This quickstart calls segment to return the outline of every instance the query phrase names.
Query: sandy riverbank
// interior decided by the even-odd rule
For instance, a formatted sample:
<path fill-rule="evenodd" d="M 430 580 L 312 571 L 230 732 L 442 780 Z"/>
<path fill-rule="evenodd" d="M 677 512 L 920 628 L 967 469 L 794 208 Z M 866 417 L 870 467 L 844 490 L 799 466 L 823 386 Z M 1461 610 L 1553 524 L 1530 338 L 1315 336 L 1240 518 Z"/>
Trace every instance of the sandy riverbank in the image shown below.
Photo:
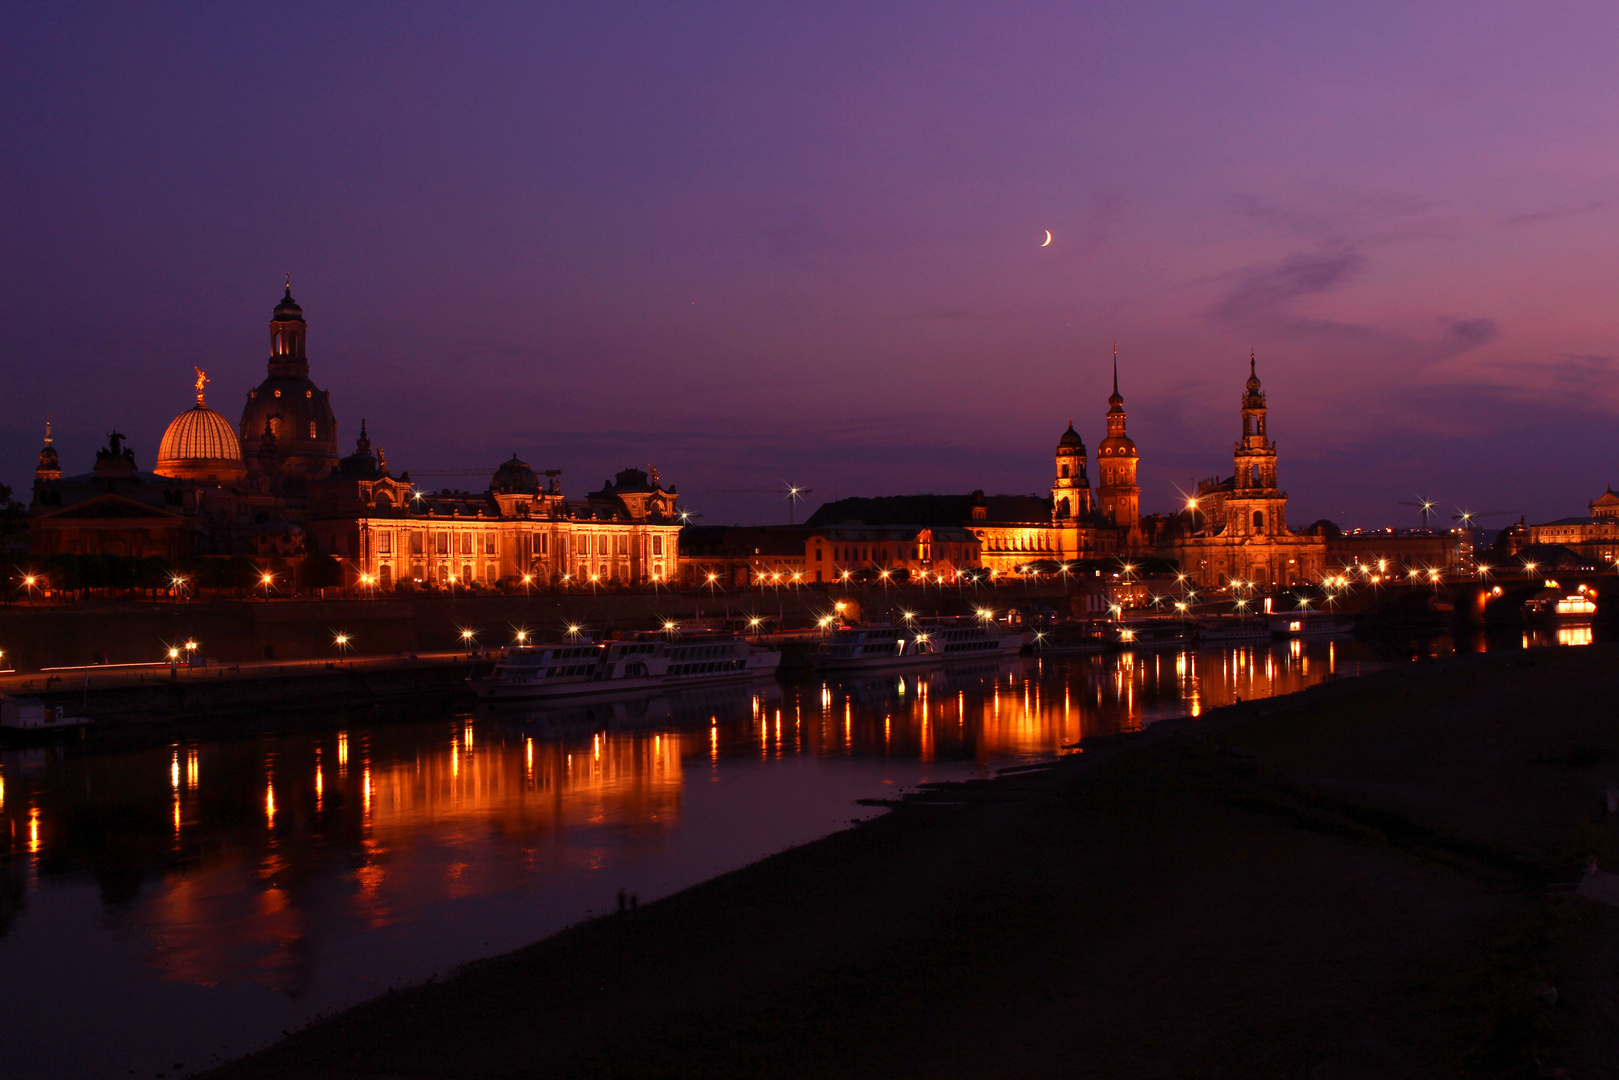
<path fill-rule="evenodd" d="M 354 1009 L 210 1075 L 222 1077 L 753 1076 L 1416 1077 L 1498 1075 L 1535 1057 L 1579 1077 L 1611 1075 L 1619 1055 L 1619 911 L 1546 889 L 1595 852 L 1619 870 L 1619 831 L 1601 815 L 1601 790 L 1619 771 L 1613 692 L 1619 651 L 1600 647 L 1460 657 L 1324 686 L 1091 745 L 1051 769 L 925 792 L 877 819 L 620 916 L 595 920 L 520 951 Z"/>

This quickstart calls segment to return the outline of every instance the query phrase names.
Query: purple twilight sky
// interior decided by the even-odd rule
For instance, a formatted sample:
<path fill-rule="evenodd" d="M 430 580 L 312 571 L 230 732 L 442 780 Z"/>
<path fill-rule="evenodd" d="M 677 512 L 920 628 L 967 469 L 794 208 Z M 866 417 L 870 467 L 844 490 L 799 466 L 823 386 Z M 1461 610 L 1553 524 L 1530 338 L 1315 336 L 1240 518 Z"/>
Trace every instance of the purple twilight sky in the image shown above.
<path fill-rule="evenodd" d="M 785 519 L 779 497 L 737 493 L 794 482 L 833 495 L 1045 489 L 1055 441 L 1071 415 L 1091 448 L 1100 439 L 1113 341 L 1142 466 L 1143 511 L 1171 510 L 1194 478 L 1227 474 L 1249 348 L 1257 349 L 1294 525 L 1327 515 L 1346 525 L 1416 524 L 1403 499 L 1549 518 L 1578 512 L 1612 480 L 1618 439 L 1619 11 L 1613 4 L 1338 4 L 388 4 L 6 5 L 2 278 L 8 301 L 0 478 L 25 492 L 48 413 L 68 472 L 86 472 L 109 427 L 127 432 L 145 469 L 167 420 L 191 404 L 192 364 L 210 373 L 209 403 L 235 420 L 269 353 L 266 323 L 287 271 L 307 315 L 313 378 L 331 391 L 346 453 L 363 416 L 396 471 L 492 466 L 514 451 L 580 495 L 620 467 L 653 463 L 708 523 Z"/>

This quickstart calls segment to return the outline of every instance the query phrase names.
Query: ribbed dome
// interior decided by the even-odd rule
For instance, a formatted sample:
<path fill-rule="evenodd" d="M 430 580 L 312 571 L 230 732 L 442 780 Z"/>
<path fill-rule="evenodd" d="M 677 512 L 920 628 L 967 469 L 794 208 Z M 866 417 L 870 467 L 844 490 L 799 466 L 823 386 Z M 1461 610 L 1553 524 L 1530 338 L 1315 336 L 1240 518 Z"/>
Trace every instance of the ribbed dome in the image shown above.
<path fill-rule="evenodd" d="M 222 415 L 200 403 L 173 419 L 162 437 L 155 472 L 169 477 L 220 482 L 239 480 L 245 475 L 241 446 L 232 424 Z"/>

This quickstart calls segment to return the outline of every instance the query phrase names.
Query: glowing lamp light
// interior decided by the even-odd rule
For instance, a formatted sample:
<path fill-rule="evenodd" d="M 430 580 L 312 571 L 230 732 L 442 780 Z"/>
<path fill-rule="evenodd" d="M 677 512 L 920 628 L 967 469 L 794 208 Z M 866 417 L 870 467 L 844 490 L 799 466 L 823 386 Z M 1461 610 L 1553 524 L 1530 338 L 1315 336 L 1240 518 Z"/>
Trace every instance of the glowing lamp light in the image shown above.
<path fill-rule="evenodd" d="M 526 644 L 528 637 L 528 632 L 525 630 L 518 630 L 516 633 L 516 641 L 520 644 Z"/>
<path fill-rule="evenodd" d="M 349 643 L 350 639 L 348 635 L 343 633 L 338 633 L 334 638 L 334 643 L 340 648 L 346 647 Z"/>
<path fill-rule="evenodd" d="M 261 574 L 261 584 L 268 586 L 273 583 L 274 577 L 270 573 Z"/>
<path fill-rule="evenodd" d="M 172 647 L 168 649 L 168 658 L 172 661 L 177 659 L 179 655 L 179 649 Z"/>
<path fill-rule="evenodd" d="M 464 641 L 471 641 L 474 635 L 474 631 L 467 629 L 463 629 L 461 632 L 461 636 Z"/>
<path fill-rule="evenodd" d="M 754 616 L 749 618 L 748 623 L 749 627 L 756 627 L 760 625 L 762 621 L 761 617 Z"/>

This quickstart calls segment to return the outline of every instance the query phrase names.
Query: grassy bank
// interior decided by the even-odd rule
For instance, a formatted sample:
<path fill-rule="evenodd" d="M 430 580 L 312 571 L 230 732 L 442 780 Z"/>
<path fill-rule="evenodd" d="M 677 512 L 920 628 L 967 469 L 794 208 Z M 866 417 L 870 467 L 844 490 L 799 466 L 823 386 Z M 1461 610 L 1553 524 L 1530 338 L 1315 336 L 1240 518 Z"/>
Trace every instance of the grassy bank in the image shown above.
<path fill-rule="evenodd" d="M 1499 1075 L 1540 1061 L 1584 1077 L 1610 1074 L 1619 1010 L 1619 913 L 1546 888 L 1573 875 L 1587 853 L 1619 857 L 1615 828 L 1600 813 L 1600 791 L 1619 770 L 1612 695 L 1618 653 L 1603 647 L 1470 657 L 1403 668 L 1091 744 L 1050 769 L 925 790 L 882 817 L 623 915 L 592 921 L 518 952 L 348 1011 L 213 1074 L 219 1077 L 754 1076 L 1434 1077 Z"/>

